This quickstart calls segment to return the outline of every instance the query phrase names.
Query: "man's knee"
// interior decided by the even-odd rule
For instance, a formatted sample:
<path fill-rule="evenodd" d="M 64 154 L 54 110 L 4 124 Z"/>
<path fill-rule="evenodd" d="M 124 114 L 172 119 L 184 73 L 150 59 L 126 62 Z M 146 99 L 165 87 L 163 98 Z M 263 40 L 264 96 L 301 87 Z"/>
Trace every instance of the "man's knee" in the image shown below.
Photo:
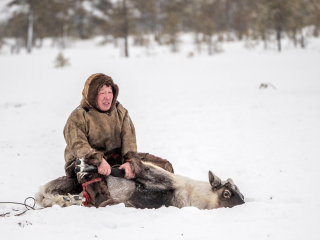
<path fill-rule="evenodd" d="M 145 153 L 139 153 L 140 157 L 142 160 L 143 161 L 148 162 L 160 167 L 169 172 L 174 173 L 174 170 L 172 165 L 168 160 L 160 158 L 160 157 L 155 156 L 151 154 Z"/>
<path fill-rule="evenodd" d="M 172 165 L 168 160 L 164 168 L 164 169 L 169 172 L 174 173 L 174 170 Z"/>

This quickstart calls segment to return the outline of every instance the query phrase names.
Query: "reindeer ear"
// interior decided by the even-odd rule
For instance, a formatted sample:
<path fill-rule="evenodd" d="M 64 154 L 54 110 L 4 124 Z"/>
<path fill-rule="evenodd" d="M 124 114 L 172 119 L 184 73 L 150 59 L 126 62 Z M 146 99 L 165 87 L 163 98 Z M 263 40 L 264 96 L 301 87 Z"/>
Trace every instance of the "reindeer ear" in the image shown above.
<path fill-rule="evenodd" d="M 214 187 L 214 188 L 220 185 L 221 183 L 221 179 L 215 175 L 210 171 L 209 172 L 209 181 L 212 187 Z"/>
<path fill-rule="evenodd" d="M 232 179 L 230 178 L 228 178 L 227 181 L 228 182 L 233 185 L 235 185 Z"/>

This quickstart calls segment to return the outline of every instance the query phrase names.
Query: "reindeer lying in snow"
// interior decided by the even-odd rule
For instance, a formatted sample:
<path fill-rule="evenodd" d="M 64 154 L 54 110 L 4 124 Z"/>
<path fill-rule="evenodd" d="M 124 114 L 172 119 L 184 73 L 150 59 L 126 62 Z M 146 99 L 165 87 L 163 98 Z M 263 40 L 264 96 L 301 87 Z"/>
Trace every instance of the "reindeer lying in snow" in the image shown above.
<path fill-rule="evenodd" d="M 227 181 L 222 181 L 209 170 L 209 182 L 198 181 L 182 176 L 168 172 L 150 163 L 143 162 L 134 157 L 130 162 L 136 177 L 133 181 L 122 178 L 110 176 L 105 177 L 107 181 L 108 188 L 111 196 L 116 203 L 124 203 L 126 207 L 145 208 L 158 208 L 162 206 L 174 206 L 180 208 L 190 206 L 196 207 L 200 209 L 211 209 L 223 207 L 232 207 L 244 203 L 244 198 L 237 187 L 231 179 L 227 179 Z M 44 207 L 49 207 L 56 204 L 61 206 L 80 205 L 82 201 L 81 197 L 73 194 L 79 194 L 82 190 L 81 186 L 76 179 L 66 177 L 62 177 L 48 183 L 40 188 L 40 190 L 36 195 L 36 199 L 38 204 Z M 91 173 L 86 172 L 86 167 L 82 167 L 78 175 L 85 176 Z M 96 193 L 98 199 L 100 193 Z M 84 166 L 82 159 L 81 166 Z"/>

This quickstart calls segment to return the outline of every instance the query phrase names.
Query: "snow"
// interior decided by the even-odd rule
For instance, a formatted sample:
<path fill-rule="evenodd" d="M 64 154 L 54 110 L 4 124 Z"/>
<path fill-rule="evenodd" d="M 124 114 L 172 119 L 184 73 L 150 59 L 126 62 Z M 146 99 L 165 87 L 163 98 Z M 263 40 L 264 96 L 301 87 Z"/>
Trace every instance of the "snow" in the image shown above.
<path fill-rule="evenodd" d="M 23 51 L 20 55 L 9 55 L 9 47 L 4 47 L 0 55 L 0 158 L 1 167 L 0 182 L 0 202 L 23 202 L 26 197 L 33 196 L 39 186 L 64 174 L 64 162 L 63 155 L 65 144 L 62 131 L 69 114 L 80 102 L 82 89 L 86 78 L 93 73 L 100 72 L 111 75 L 120 88 L 119 100 L 128 110 L 135 125 L 139 151 L 155 154 L 171 161 L 176 173 L 207 182 L 209 169 L 222 179 L 232 178 L 245 197 L 246 204 L 229 209 L 201 210 L 193 208 L 130 209 L 121 204 L 98 209 L 75 206 L 67 208 L 54 207 L 35 211 L 29 211 L 19 217 L 11 216 L 0 218 L 1 239 L 49 239 L 66 238 L 89 239 L 97 238 L 132 239 L 250 239 L 318 239 L 320 219 L 319 189 L 320 151 L 320 40 L 311 38 L 307 50 L 297 49 L 285 42 L 283 53 L 279 53 L 273 50 L 265 51 L 259 46 L 250 50 L 243 48 L 244 42 L 223 44 L 224 52 L 211 56 L 196 54 L 190 37 L 182 35 L 183 43 L 178 54 L 170 54 L 168 47 L 130 48 L 131 59 L 119 58 L 120 50 L 111 45 L 97 46 L 101 38 L 88 41 L 74 42 L 70 48 L 63 51 L 64 56 L 70 59 L 71 66 L 60 69 L 54 68 L 54 60 L 59 50 L 50 47 L 49 40 L 41 50 L 35 49 L 30 56 Z M 24 210 L 23 206 L 8 204 L 0 204 L 0 214 L 8 212 L 12 215 Z M 259 89 L 260 83 L 272 83 L 276 88 Z M 188 58 L 189 52 L 195 52 L 194 57 Z"/>

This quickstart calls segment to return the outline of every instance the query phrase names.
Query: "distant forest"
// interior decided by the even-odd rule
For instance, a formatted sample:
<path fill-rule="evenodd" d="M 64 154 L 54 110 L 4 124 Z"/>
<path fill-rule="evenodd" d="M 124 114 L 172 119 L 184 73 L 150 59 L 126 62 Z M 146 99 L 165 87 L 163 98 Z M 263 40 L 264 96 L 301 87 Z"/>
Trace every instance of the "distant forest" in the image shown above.
<path fill-rule="evenodd" d="M 250 40 L 264 43 L 264 47 L 268 48 L 270 41 L 275 42 L 279 52 L 282 48 L 281 41 L 284 37 L 291 39 L 295 46 L 305 48 L 307 38 L 313 36 L 317 38 L 320 34 L 320 0 L 117 0 L 93 0 L 89 1 L 79 0 L 11 0 L 5 8 L 12 13 L 9 18 L 0 23 L 0 47 L 6 42 L 6 38 L 14 39 L 16 43 L 12 47 L 12 52 L 17 52 L 22 48 L 27 48 L 28 52 L 32 52 L 32 48 L 41 48 L 43 38 L 50 38 L 61 48 L 67 47 L 67 39 L 89 39 L 96 36 L 105 36 L 106 42 L 112 39 L 123 39 L 125 53 L 128 57 L 128 36 L 133 37 L 135 45 L 143 46 L 147 45 L 149 40 L 146 36 L 150 36 L 160 45 L 169 45 L 172 52 L 178 51 L 179 33 L 194 33 L 194 42 L 199 49 L 202 44 L 207 45 L 208 53 L 213 54 L 217 49 L 217 44 L 225 41 Z"/>

